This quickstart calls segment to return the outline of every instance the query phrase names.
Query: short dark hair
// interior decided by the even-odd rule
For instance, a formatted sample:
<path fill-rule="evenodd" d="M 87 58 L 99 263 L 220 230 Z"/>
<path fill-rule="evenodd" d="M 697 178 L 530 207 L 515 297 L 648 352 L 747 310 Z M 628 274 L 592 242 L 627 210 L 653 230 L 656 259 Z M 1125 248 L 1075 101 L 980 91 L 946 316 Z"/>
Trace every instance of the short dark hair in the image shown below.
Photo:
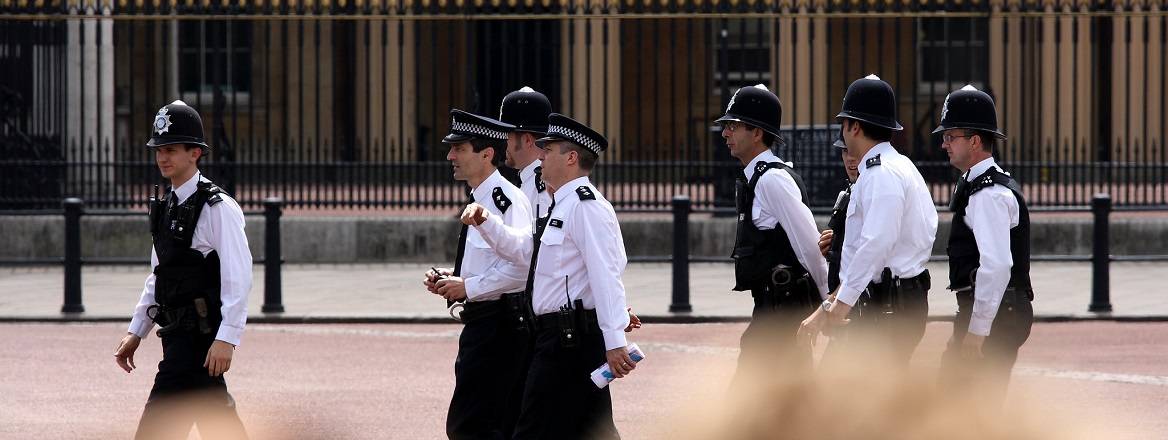
<path fill-rule="evenodd" d="M 998 140 L 997 136 L 991 132 L 983 130 L 969 129 L 966 133 L 967 136 L 977 136 L 981 139 L 984 146 L 984 149 L 992 155 L 996 151 Z"/>
<path fill-rule="evenodd" d="M 893 130 L 889 128 L 878 126 L 864 121 L 852 120 L 860 125 L 862 131 L 866 137 L 879 142 L 891 142 Z"/>
<path fill-rule="evenodd" d="M 493 149 L 494 151 L 491 162 L 492 166 L 498 167 L 503 163 L 505 151 L 505 141 L 501 141 L 492 139 L 474 138 L 470 142 L 472 146 L 472 150 L 477 153 L 489 148 Z"/>
<path fill-rule="evenodd" d="M 593 169 L 599 158 L 597 154 L 586 148 L 574 143 L 565 141 L 563 144 L 562 152 L 574 151 L 578 153 L 580 168 L 585 171 L 590 171 Z"/>
<path fill-rule="evenodd" d="M 773 146 L 776 140 L 776 136 L 768 131 L 763 130 L 763 144 L 769 148 Z M 761 130 L 761 128 L 747 123 L 743 123 L 743 126 L 749 129 L 757 129 Z"/>

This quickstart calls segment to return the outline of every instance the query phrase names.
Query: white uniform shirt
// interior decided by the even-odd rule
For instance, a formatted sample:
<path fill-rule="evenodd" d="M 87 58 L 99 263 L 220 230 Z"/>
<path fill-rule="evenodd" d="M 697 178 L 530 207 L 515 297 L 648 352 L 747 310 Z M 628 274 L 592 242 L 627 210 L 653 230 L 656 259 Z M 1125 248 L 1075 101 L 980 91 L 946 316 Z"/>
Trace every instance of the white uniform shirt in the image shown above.
<path fill-rule="evenodd" d="M 627 262 L 623 239 L 614 210 L 611 205 L 584 176 L 566 183 L 553 194 L 555 205 L 542 237 L 534 277 L 532 305 L 536 315 L 557 312 L 561 306 L 581 299 L 585 308 L 596 310 L 606 349 L 610 350 L 627 346 L 624 330 L 629 324 L 624 286 L 621 278 Z M 530 257 L 533 243 L 531 232 L 507 227 L 494 216 L 489 216 L 486 222 L 476 227 L 487 241 L 508 259 Z M 578 190 L 583 186 L 596 200 L 581 200 Z"/>
<path fill-rule="evenodd" d="M 802 203 L 800 191 L 793 177 L 785 170 L 772 168 L 763 174 L 756 183 L 755 196 L 752 207 L 753 224 L 760 230 L 774 230 L 777 223 L 784 230 L 799 261 L 810 274 L 822 297 L 826 298 L 829 293 L 827 286 L 828 270 L 827 264 L 818 247 L 819 233 L 810 209 Z M 743 171 L 748 181 L 753 178 L 758 162 L 781 162 L 770 150 L 766 150 L 754 158 Z M 784 163 L 790 168 L 791 163 Z"/>
<path fill-rule="evenodd" d="M 995 184 L 971 194 L 963 221 L 973 232 L 980 257 L 976 275 L 975 299 L 968 331 L 977 335 L 988 336 L 1006 288 L 1011 277 L 1012 262 L 1010 229 L 1019 225 L 1019 205 L 1013 192 L 1004 186 Z M 980 176 L 992 167 L 1004 172 L 995 162 L 993 158 L 987 158 L 972 167 L 964 177 L 968 182 Z"/>
<path fill-rule="evenodd" d="M 535 160 L 532 163 L 520 170 L 521 189 L 529 202 L 533 216 L 533 220 L 546 216 L 548 208 L 550 207 L 552 198 L 550 193 L 545 186 L 542 191 L 537 184 L 537 176 L 536 169 L 541 167 L 541 160 Z"/>
<path fill-rule="evenodd" d="M 841 255 L 841 284 L 838 289 L 838 300 L 853 306 L 869 282 L 879 282 L 884 267 L 890 268 L 893 276 L 903 278 L 915 277 L 923 272 L 931 253 L 937 230 L 938 218 L 936 208 L 922 176 L 909 158 L 899 153 L 888 142 L 876 145 L 861 158 L 859 169 L 860 175 L 853 187 L 846 215 L 845 228 L 847 232 Z"/>
<path fill-rule="evenodd" d="M 529 261 L 512 261 L 501 258 L 484 239 L 476 228 L 468 228 L 466 245 L 460 275 L 464 280 L 468 302 L 475 302 L 496 300 L 506 293 L 521 292 L 526 286 Z M 506 224 L 518 229 L 531 230 L 532 215 L 526 198 L 520 190 L 495 171 L 477 187 L 472 190 L 475 201 L 484 206 L 490 213 L 490 218 L 499 218 Z M 500 191 L 507 201 L 502 202 L 496 196 Z M 506 212 L 499 208 L 500 203 L 507 207 Z"/>
<path fill-rule="evenodd" d="M 222 321 L 216 335 L 216 339 L 238 346 L 244 329 L 247 317 L 247 300 L 252 284 L 252 258 L 245 232 L 245 223 L 242 210 L 235 200 L 226 194 L 221 194 L 222 201 L 214 205 L 205 204 L 197 221 L 190 248 L 200 252 L 206 257 L 212 250 L 217 252 L 220 265 L 220 289 Z M 143 339 L 155 324 L 146 312 L 149 307 L 156 304 L 154 295 L 156 278 L 152 270 L 159 264 L 157 252 L 151 247 L 151 274 L 147 277 L 139 302 L 135 308 L 128 331 Z M 180 205 L 197 191 L 197 181 L 210 182 L 201 176 L 201 172 L 196 172 L 195 176 L 173 190 Z"/>

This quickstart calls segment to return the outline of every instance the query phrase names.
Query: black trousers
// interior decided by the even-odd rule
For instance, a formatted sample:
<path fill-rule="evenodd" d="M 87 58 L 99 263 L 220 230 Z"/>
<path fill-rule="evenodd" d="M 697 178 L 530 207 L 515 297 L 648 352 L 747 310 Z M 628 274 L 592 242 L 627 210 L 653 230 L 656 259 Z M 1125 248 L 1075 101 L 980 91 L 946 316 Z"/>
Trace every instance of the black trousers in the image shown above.
<path fill-rule="evenodd" d="M 840 363 L 854 365 L 858 362 L 888 367 L 903 371 L 907 369 L 915 349 L 923 337 L 928 317 L 928 290 L 920 286 L 901 286 L 890 306 L 886 303 L 875 301 L 866 293 L 862 294 L 849 317 L 851 322 L 845 327 L 833 329 L 832 338 L 824 354 L 822 363 L 829 369 Z"/>
<path fill-rule="evenodd" d="M 972 292 L 958 292 L 956 296 L 959 308 L 954 322 L 953 335 L 943 355 L 940 373 L 940 385 L 948 392 L 963 394 L 975 393 L 991 402 L 999 404 L 1004 400 L 1008 387 L 1011 371 L 1016 361 L 1019 348 L 1024 344 L 1030 335 L 1033 322 L 1033 311 L 1028 292 L 1017 295 L 1009 295 L 1004 299 L 992 324 L 990 334 L 985 340 L 982 347 L 983 358 L 977 360 L 961 358 L 962 341 L 967 334 L 973 308 L 974 298 Z"/>
<path fill-rule="evenodd" d="M 455 388 L 448 411 L 446 426 L 447 436 L 452 439 L 503 439 L 511 437 L 521 408 L 522 392 L 532 350 L 532 338 L 530 332 L 519 330 L 511 314 L 500 307 L 493 314 L 467 321 L 459 338 L 459 348 L 455 366 Z M 502 304 L 481 304 L 486 307 L 498 307 Z M 464 311 L 463 317 L 470 315 Z"/>
<path fill-rule="evenodd" d="M 525 388 L 521 415 L 514 439 L 620 439 L 613 420 L 610 386 L 599 390 L 590 379 L 590 373 L 606 361 L 606 351 L 602 335 L 598 332 L 577 332 L 580 336 L 576 346 L 570 349 L 561 345 L 559 328 L 554 326 L 540 326 L 536 336 L 534 353 Z"/>
<path fill-rule="evenodd" d="M 162 336 L 163 358 L 160 362 L 154 384 L 142 415 L 136 435 L 136 439 L 186 439 L 193 424 L 197 426 L 202 438 L 242 439 L 248 437 L 236 410 L 234 400 L 227 390 L 223 376 L 210 377 L 204 364 L 209 349 L 214 340 L 214 334 L 202 334 L 195 331 L 176 331 Z"/>
<path fill-rule="evenodd" d="M 813 357 L 810 347 L 802 348 L 798 346 L 796 336 L 802 320 L 808 317 L 818 305 L 807 292 L 798 293 L 801 297 L 788 296 L 785 292 L 773 293 L 763 288 L 752 290 L 754 304 L 752 319 L 740 339 L 740 352 L 737 368 L 731 384 L 731 390 L 737 390 L 741 387 L 751 387 L 762 381 L 777 377 L 786 378 L 798 378 L 811 371 Z"/>

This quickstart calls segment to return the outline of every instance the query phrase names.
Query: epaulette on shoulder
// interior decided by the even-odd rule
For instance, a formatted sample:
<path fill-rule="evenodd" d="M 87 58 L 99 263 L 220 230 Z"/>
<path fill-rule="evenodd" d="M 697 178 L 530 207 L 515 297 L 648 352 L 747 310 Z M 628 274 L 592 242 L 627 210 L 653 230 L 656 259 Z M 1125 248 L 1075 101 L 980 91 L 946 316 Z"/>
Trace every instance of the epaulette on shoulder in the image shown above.
<path fill-rule="evenodd" d="M 581 200 L 595 200 L 596 198 L 595 194 L 587 185 L 582 185 L 577 188 L 576 192 Z"/>
<path fill-rule="evenodd" d="M 870 168 L 881 165 L 880 155 L 878 154 L 873 157 L 867 160 L 866 159 L 865 166 L 866 168 Z"/>
<path fill-rule="evenodd" d="M 969 196 L 983 189 L 991 187 L 996 184 L 1011 190 L 1020 192 L 1020 189 L 1012 178 L 1008 175 L 999 171 L 995 168 L 991 168 L 973 181 L 969 182 Z"/>
<path fill-rule="evenodd" d="M 219 187 L 213 183 L 207 182 L 199 182 L 198 187 L 200 191 L 203 191 L 209 194 L 207 198 L 207 204 L 213 206 L 223 201 L 222 196 L 225 192 Z"/>
<path fill-rule="evenodd" d="M 512 205 L 512 201 L 507 197 L 501 187 L 495 187 L 492 191 L 492 199 L 495 205 L 499 210 L 500 212 L 505 214 L 508 208 Z"/>

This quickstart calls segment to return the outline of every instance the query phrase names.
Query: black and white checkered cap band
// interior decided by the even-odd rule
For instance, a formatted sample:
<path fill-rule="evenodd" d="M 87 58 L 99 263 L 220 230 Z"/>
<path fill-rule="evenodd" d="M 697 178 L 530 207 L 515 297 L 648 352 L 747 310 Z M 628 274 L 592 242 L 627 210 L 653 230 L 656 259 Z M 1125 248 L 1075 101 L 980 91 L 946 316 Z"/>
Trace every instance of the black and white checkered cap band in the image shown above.
<path fill-rule="evenodd" d="M 553 125 L 549 127 L 548 135 L 557 135 L 570 140 L 590 150 L 600 156 L 601 150 L 599 143 L 590 137 L 574 130 L 570 128 Z"/>
<path fill-rule="evenodd" d="M 475 124 L 452 120 L 452 126 L 451 131 L 456 133 L 473 135 L 475 136 L 501 140 L 507 140 L 508 137 L 506 132 Z"/>

